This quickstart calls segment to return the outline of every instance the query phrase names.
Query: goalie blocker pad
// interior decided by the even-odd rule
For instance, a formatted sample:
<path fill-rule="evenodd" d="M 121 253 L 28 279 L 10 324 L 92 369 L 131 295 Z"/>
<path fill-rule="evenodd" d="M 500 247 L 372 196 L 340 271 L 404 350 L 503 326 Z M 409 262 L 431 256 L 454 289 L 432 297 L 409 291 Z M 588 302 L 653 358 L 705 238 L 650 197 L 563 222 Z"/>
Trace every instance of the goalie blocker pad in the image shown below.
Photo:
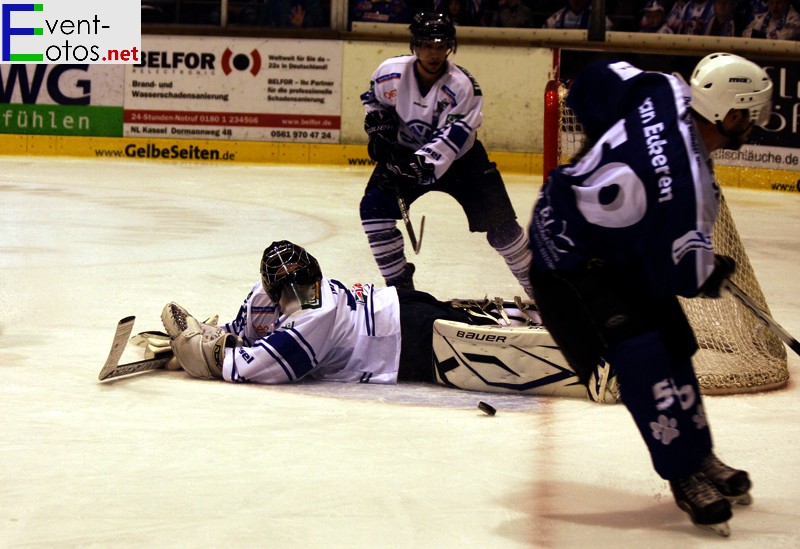
<path fill-rule="evenodd" d="M 433 328 L 433 356 L 435 379 L 438 384 L 464 390 L 499 393 L 586 398 L 600 402 L 614 403 L 619 401 L 615 377 L 607 365 L 600 365 L 590 381 L 590 391 L 583 385 L 558 348 L 547 329 L 540 326 L 477 326 L 446 320 L 435 320 Z"/>

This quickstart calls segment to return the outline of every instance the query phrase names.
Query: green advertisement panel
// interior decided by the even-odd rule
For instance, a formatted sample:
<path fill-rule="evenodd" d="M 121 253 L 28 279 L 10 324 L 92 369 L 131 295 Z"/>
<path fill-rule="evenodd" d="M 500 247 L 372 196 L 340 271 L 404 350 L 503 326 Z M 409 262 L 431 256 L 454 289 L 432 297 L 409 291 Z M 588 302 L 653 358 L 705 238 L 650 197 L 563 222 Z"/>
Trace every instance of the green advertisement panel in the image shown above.
<path fill-rule="evenodd" d="M 0 134 L 73 136 L 122 137 L 123 113 L 124 66 L 79 64 L 70 65 L 18 64 L 0 65 Z"/>
<path fill-rule="evenodd" d="M 119 106 L 68 106 L 54 105 L 0 104 L 0 134 L 20 134 L 39 135 L 121 137 L 123 124 L 123 108 Z"/>

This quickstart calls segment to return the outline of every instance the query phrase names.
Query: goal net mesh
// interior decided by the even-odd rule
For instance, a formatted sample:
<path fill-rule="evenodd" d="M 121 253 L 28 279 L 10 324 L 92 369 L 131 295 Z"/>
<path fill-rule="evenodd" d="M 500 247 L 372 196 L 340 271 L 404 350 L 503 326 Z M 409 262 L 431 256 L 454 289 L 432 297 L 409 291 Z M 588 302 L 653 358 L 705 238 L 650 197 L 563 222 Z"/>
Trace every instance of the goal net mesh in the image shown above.
<path fill-rule="evenodd" d="M 789 378 L 786 349 L 780 339 L 763 323 L 727 292 L 720 299 L 680 299 L 696 335 L 700 349 L 693 359 L 699 383 L 704 394 L 724 394 L 753 392 L 774 389 L 784 386 Z M 545 96 L 545 156 L 544 163 L 545 175 L 558 164 L 568 162 L 580 149 L 583 144 L 582 129 L 571 109 L 567 108 L 565 101 L 567 89 L 563 84 L 554 81 L 548 84 Z M 713 242 L 716 252 L 734 258 L 738 268 L 731 279 L 765 309 L 770 311 L 728 207 L 723 197 L 713 235 Z"/>

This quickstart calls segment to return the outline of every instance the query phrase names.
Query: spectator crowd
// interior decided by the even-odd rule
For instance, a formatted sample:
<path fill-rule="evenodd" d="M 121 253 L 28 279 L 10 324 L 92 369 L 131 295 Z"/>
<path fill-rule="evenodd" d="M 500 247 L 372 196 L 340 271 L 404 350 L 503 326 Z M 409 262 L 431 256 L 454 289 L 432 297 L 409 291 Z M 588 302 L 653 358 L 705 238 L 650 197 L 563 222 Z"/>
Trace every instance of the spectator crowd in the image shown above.
<path fill-rule="evenodd" d="M 800 0 L 606 0 L 605 29 L 614 31 L 758 38 L 777 40 L 800 40 Z M 522 28 L 588 29 L 591 18 L 591 0 L 348 0 L 349 22 L 409 23 L 416 11 L 434 11 L 447 14 L 456 26 L 472 26 Z M 325 28 L 331 25 L 331 0 L 229 0 L 228 25 L 286 28 Z M 142 23 L 179 23 L 220 25 L 220 0 L 142 0 Z"/>

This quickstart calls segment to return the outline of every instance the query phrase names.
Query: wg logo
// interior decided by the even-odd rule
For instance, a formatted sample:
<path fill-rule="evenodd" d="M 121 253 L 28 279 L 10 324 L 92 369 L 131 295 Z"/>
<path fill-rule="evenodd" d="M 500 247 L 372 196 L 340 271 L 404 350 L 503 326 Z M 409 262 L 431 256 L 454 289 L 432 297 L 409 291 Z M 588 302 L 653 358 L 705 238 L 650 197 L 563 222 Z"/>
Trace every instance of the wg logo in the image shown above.
<path fill-rule="evenodd" d="M 0 72 L 0 104 L 19 102 L 23 104 L 37 104 L 43 89 L 54 103 L 60 105 L 89 105 L 91 100 L 91 82 L 88 71 L 89 65 L 54 65 L 50 67 L 41 64 L 29 67 L 22 65 L 12 65 Z M 78 71 L 78 73 L 70 76 L 71 71 Z M 14 98 L 18 93 L 18 101 Z M 69 81 L 73 84 L 64 84 Z"/>

